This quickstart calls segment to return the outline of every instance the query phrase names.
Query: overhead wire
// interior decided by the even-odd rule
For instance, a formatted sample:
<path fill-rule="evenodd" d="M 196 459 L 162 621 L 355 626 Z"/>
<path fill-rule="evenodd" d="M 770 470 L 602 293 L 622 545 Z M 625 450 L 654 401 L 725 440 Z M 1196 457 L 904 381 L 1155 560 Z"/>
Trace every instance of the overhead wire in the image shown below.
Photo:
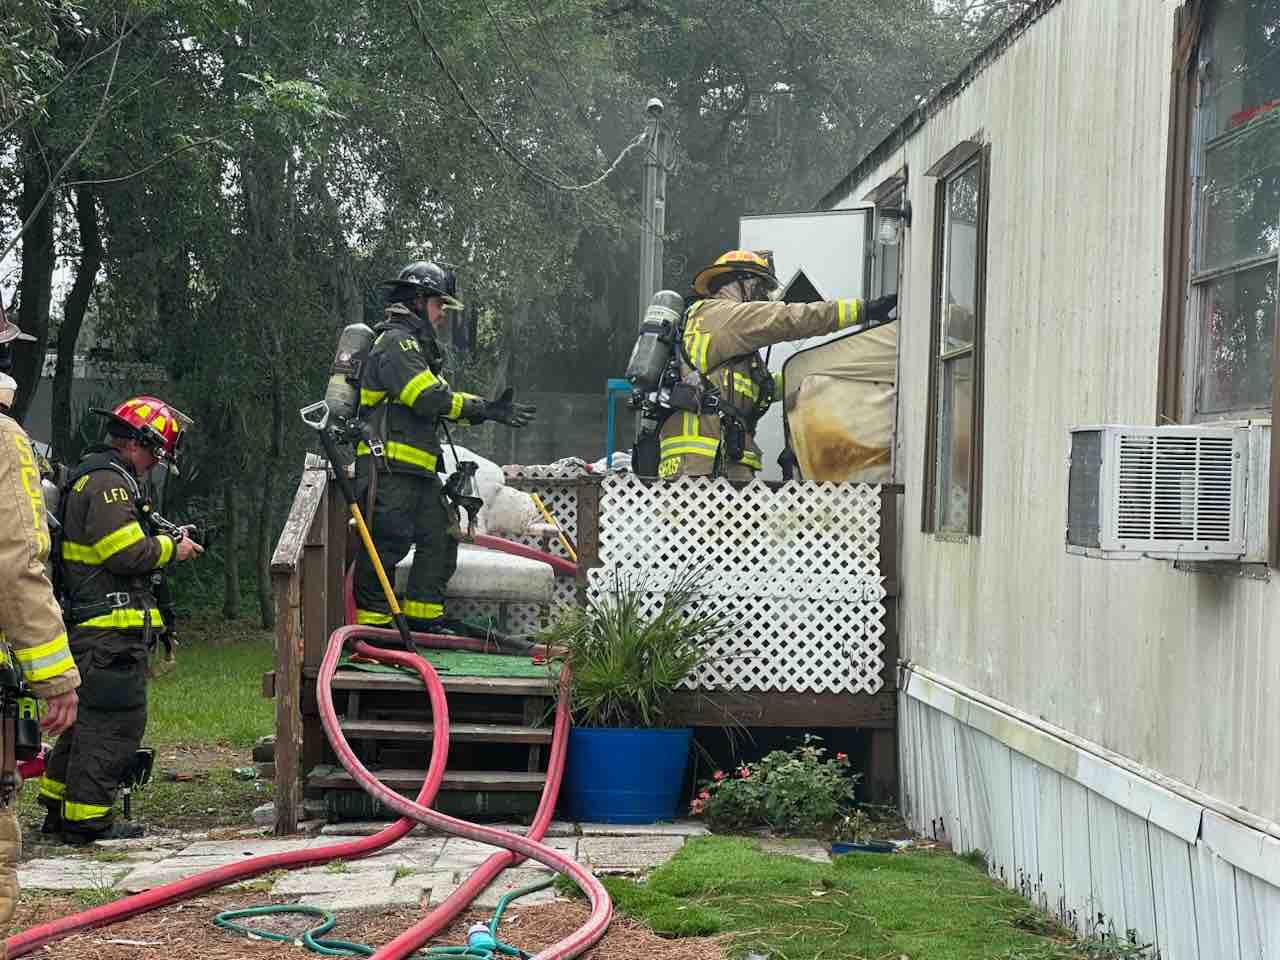
<path fill-rule="evenodd" d="M 615 172 L 625 158 L 648 140 L 650 134 L 647 129 L 631 141 L 600 176 L 585 184 L 565 184 L 535 169 L 510 147 L 475 106 L 433 42 L 422 21 L 421 12 L 418 0 L 407 0 L 407 5 L 419 35 L 463 103 L 480 124 L 496 147 L 529 176 L 543 184 L 563 192 L 574 193 L 589 190 L 599 185 Z"/>

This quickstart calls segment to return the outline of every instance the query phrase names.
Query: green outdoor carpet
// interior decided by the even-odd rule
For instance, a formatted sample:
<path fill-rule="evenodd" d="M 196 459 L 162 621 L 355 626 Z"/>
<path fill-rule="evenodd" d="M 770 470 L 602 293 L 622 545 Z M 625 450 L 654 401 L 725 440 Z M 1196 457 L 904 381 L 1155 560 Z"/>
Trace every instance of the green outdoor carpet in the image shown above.
<path fill-rule="evenodd" d="M 545 678 L 548 672 L 547 665 L 533 664 L 528 656 L 513 656 L 478 653 L 467 651 L 424 650 L 420 652 L 437 671 L 452 676 L 505 678 Z M 352 663 L 345 656 L 339 665 L 339 669 L 356 669 L 373 673 L 387 673 L 412 672 L 396 666 L 362 663 Z M 551 667 L 552 673 L 558 675 L 559 663 L 553 663 Z"/>

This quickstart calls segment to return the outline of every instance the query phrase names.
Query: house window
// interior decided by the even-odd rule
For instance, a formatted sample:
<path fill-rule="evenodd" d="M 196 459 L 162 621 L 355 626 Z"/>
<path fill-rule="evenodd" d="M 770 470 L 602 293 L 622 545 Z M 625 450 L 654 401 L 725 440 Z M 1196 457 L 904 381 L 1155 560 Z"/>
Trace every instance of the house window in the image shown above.
<path fill-rule="evenodd" d="M 1272 408 L 1274 332 L 1276 319 L 1277 253 L 1280 248 L 1280 3 L 1260 3 L 1255 0 L 1219 0 L 1206 8 L 1193 70 L 1197 82 L 1190 134 L 1190 258 L 1182 406 L 1185 419 L 1243 418 Z"/>
<path fill-rule="evenodd" d="M 929 171 L 938 178 L 935 203 L 934 273 L 930 357 L 930 392 L 923 529 L 946 534 L 978 534 L 980 525 L 982 350 L 989 150 L 971 140 L 952 151 Z"/>

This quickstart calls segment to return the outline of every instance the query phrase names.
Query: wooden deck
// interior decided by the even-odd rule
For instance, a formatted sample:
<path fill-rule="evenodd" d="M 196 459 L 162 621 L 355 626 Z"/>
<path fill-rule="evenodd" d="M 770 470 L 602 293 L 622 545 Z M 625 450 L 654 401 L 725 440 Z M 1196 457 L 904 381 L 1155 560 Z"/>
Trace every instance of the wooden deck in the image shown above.
<path fill-rule="evenodd" d="M 348 513 L 323 461 L 309 454 L 288 519 L 271 564 L 277 606 L 276 669 L 264 677 L 263 694 L 276 699 L 276 833 L 293 833 L 303 793 L 356 789 L 351 777 L 337 765 L 323 735 L 314 686 L 329 634 L 344 623 L 342 588 L 348 552 Z M 692 691 L 677 697 L 676 718 L 690 726 L 723 727 L 729 718 L 744 727 L 847 728 L 869 730 L 871 747 L 867 780 L 872 795 L 883 800 L 899 797 L 896 742 L 898 639 L 897 626 L 897 500 L 902 488 L 887 486 L 881 502 L 880 571 L 886 587 L 882 689 L 874 695 L 807 694 L 733 691 Z M 450 734 L 462 767 L 485 751 L 523 750 L 522 769 L 461 769 L 447 771 L 444 792 L 510 796 L 542 790 L 551 710 L 558 689 L 555 676 L 469 676 L 445 672 L 440 675 L 450 702 Z M 345 732 L 365 763 L 394 788 L 414 793 L 423 779 L 421 750 L 434 734 L 420 681 L 413 675 L 340 670 L 332 684 Z M 578 484 L 579 594 L 584 595 L 586 571 L 598 565 L 599 485 L 586 479 Z M 536 491 L 540 482 L 524 479 L 517 484 Z"/>

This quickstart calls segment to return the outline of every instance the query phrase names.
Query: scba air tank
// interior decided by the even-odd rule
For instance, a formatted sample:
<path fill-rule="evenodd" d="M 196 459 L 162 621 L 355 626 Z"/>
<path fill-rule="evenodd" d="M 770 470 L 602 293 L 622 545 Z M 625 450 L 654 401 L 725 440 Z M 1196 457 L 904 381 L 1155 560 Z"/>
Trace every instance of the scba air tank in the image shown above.
<path fill-rule="evenodd" d="M 358 412 L 360 399 L 359 388 L 361 369 L 374 339 L 374 332 L 367 324 L 357 322 L 347 325 L 340 334 L 325 394 L 325 399 L 333 416 L 345 419 L 354 418 Z"/>
<path fill-rule="evenodd" d="M 685 308 L 684 299 L 676 292 L 669 290 L 661 290 L 654 295 L 646 311 L 626 372 L 625 377 L 636 389 L 647 392 L 656 388 L 670 361 L 676 332 Z"/>

